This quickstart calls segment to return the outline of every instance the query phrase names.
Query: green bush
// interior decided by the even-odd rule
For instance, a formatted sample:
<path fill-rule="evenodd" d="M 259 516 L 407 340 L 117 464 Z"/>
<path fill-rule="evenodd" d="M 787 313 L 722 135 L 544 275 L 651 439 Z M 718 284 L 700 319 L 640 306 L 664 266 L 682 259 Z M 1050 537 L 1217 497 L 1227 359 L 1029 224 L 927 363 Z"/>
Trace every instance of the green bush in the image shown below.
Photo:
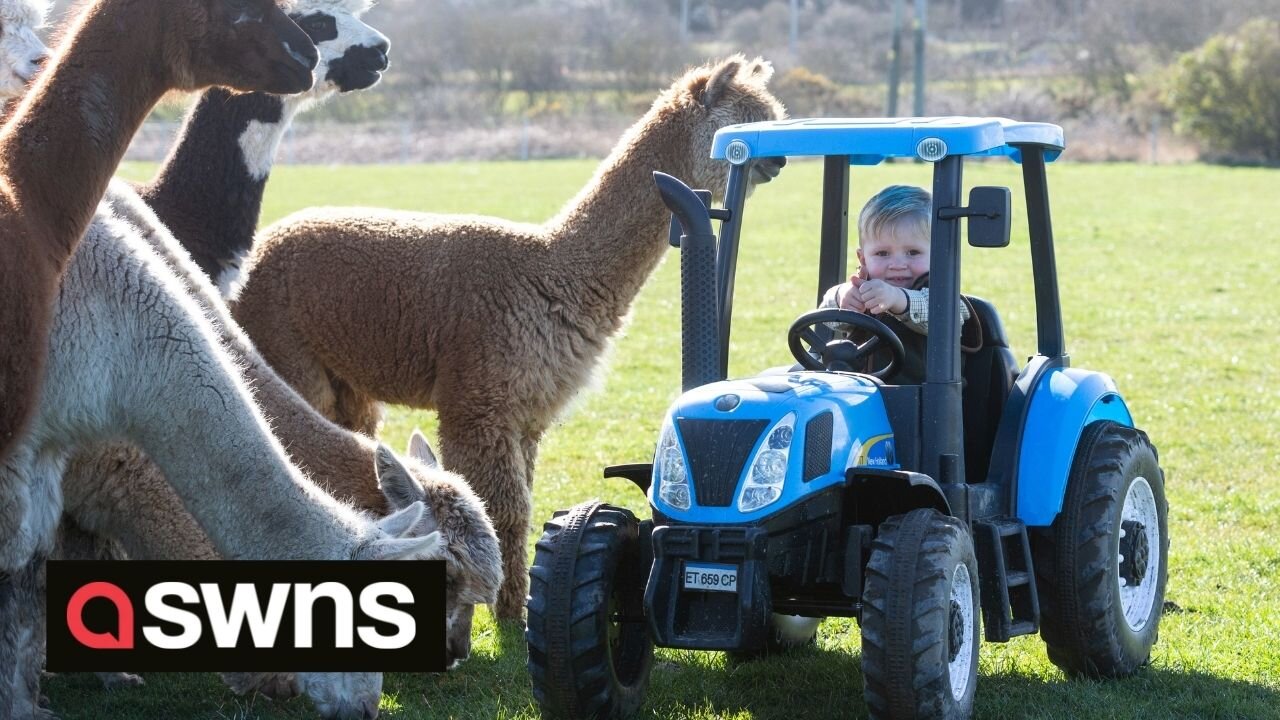
<path fill-rule="evenodd" d="M 1233 34 L 1214 36 L 1198 49 L 1182 56 L 1176 65 L 1170 85 L 1168 100 L 1175 113 L 1180 130 L 1199 139 L 1220 158 L 1236 161 L 1261 161 L 1271 164 L 1280 164 L 1280 22 L 1269 19 L 1255 19 L 1243 25 Z"/>

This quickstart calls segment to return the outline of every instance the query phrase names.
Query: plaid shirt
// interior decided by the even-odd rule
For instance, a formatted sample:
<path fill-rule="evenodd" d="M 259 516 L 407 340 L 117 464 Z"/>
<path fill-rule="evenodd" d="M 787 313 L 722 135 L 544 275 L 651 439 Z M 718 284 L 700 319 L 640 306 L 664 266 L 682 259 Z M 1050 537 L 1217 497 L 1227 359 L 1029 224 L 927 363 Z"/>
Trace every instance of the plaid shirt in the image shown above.
<path fill-rule="evenodd" d="M 894 318 L 917 333 L 928 334 L 928 315 L 929 291 L 927 287 L 919 290 L 903 289 L 908 299 L 908 309 L 902 314 L 888 313 Z M 838 307 L 837 292 L 844 284 L 829 288 L 818 307 L 821 309 Z M 969 308 L 964 302 L 959 303 L 961 323 L 967 321 L 970 316 Z"/>

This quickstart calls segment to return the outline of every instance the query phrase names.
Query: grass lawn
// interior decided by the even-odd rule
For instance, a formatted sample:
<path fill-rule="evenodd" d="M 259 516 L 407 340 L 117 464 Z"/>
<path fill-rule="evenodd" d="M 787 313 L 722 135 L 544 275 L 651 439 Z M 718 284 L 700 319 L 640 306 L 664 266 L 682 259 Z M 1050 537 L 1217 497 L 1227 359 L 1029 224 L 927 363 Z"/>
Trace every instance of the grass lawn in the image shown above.
<path fill-rule="evenodd" d="M 976 715 L 994 718 L 1280 718 L 1280 544 L 1275 540 L 1280 504 L 1280 442 L 1280 366 L 1275 357 L 1280 301 L 1280 206 L 1272 199 L 1280 172 L 1254 169 L 1063 164 L 1049 169 L 1069 352 L 1076 365 L 1110 373 L 1160 452 L 1170 508 L 1169 610 L 1149 669 L 1129 680 L 1103 683 L 1069 680 L 1048 662 L 1038 636 L 982 649 Z M 595 386 L 549 434 L 539 455 L 531 545 L 551 511 L 597 497 L 644 511 L 642 495 L 623 480 L 600 478 L 604 464 L 649 460 L 664 409 L 677 393 L 679 374 L 678 263 L 673 254 L 644 289 Z M 824 622 L 815 648 L 759 663 L 734 664 L 721 653 L 660 651 L 642 718 L 844 718 L 864 716 L 858 628 L 850 619 Z M 269 185 L 265 221 L 308 205 L 356 203 L 448 212 L 475 212 L 534 222 L 550 216 L 590 177 L 593 163 L 573 162 L 364 167 L 291 167 L 278 169 Z M 820 165 L 795 162 L 750 201 L 740 258 L 730 369 L 735 377 L 790 361 L 783 337 L 791 319 L 815 303 Z M 525 649 L 519 629 L 499 626 L 479 612 L 471 660 L 448 675 L 390 675 L 381 708 L 387 718 L 537 718 L 525 669 Z M 309 718 L 306 701 L 278 704 L 235 697 L 211 675 L 151 675 L 146 688 L 106 694 L 91 675 L 66 675 L 45 682 L 54 709 L 66 718 Z M 1009 184 L 1015 188 L 1014 244 L 1005 250 L 965 249 L 964 289 L 996 303 L 1019 358 L 1034 351 L 1034 316 L 1020 179 L 1013 165 L 1002 162 L 969 166 L 966 184 Z M 878 187 L 894 181 L 929 185 L 927 166 L 899 164 L 854 172 L 853 211 Z M 382 434 L 398 450 L 415 426 L 434 432 L 433 414 L 392 407 Z M 129 166 L 130 176 L 147 177 L 150 167 Z"/>

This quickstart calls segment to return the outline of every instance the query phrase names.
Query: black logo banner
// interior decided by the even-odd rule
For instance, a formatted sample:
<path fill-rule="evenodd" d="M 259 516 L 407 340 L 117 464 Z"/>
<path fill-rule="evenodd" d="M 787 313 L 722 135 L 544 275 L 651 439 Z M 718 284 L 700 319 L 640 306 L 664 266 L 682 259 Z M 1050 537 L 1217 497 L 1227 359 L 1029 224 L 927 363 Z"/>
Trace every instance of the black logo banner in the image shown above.
<path fill-rule="evenodd" d="M 330 672 L 371 671 L 400 672 L 445 671 L 445 569 L 442 561 L 51 561 L 47 565 L 47 669 L 53 672 L 152 671 Z"/>

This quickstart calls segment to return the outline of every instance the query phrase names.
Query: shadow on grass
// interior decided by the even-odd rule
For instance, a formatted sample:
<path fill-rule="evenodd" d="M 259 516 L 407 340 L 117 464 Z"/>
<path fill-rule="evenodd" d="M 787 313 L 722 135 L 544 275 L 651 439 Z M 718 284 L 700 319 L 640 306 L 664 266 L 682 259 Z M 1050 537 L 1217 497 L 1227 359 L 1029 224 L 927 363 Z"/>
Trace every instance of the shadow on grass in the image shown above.
<path fill-rule="evenodd" d="M 809 648 L 752 662 L 726 661 L 722 664 L 690 657 L 698 653 L 678 653 L 674 662 L 665 662 L 656 670 L 642 716 L 658 718 L 683 717 L 748 717 L 758 720 L 786 719 L 825 720 L 867 717 L 859 654 L 841 651 Z M 1101 681 L 1072 679 L 1055 670 L 1046 678 L 1020 671 L 979 674 L 975 718 L 1045 719 L 1104 718 L 1280 718 L 1280 688 L 1193 672 L 1148 667 L 1130 679 Z"/>
<path fill-rule="evenodd" d="M 859 654 L 841 649 L 813 647 L 751 661 L 730 660 L 724 653 L 664 650 L 657 655 L 649 690 L 637 718 L 838 720 L 867 717 Z M 1010 666 L 984 669 L 979 679 L 975 718 L 1043 719 L 1218 718 L 1275 718 L 1280 704 L 1280 686 L 1271 686 L 1161 667 L 1148 668 L 1129 679 L 1108 681 L 1072 680 L 1055 670 Z M 487 651 L 474 655 L 456 671 L 438 674 L 389 674 L 385 680 L 382 717 L 390 720 L 538 718 L 525 665 L 526 651 L 522 627 L 516 623 L 495 624 Z M 204 718 L 234 720 L 314 717 L 310 703 L 296 700 L 284 704 L 234 696 L 212 675 L 149 674 L 147 687 L 105 693 L 91 674 L 71 674 L 45 681 L 56 710 L 65 710 L 65 718 Z"/>

